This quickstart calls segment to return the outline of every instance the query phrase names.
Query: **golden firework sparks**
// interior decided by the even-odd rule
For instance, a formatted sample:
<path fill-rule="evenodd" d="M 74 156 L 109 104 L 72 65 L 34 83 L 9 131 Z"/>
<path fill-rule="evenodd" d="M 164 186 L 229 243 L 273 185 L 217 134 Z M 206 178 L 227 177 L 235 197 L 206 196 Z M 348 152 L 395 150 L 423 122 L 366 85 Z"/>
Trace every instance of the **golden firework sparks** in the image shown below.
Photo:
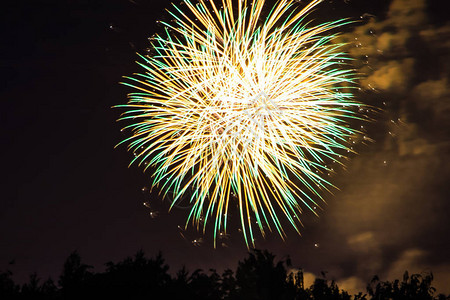
<path fill-rule="evenodd" d="M 174 193 L 173 206 L 190 190 L 191 210 L 186 224 L 192 221 L 197 228 L 202 226 L 204 231 L 209 220 L 214 223 L 214 241 L 218 232 L 226 232 L 228 211 L 232 203 L 237 203 L 245 242 L 254 245 L 254 226 L 258 227 L 264 237 L 266 229 L 275 230 L 284 238 L 285 234 L 279 217 L 284 215 L 298 233 L 302 206 L 312 210 L 321 196 L 319 192 L 331 186 L 322 174 L 329 172 L 325 161 L 336 159 L 343 150 L 348 150 L 348 137 L 358 132 L 347 125 L 349 119 L 358 117 L 352 108 L 361 104 L 354 102 L 347 86 L 352 86 L 353 74 L 347 66 L 347 58 L 341 50 L 342 44 L 332 42 L 337 36 L 329 33 L 333 28 L 347 24 L 345 19 L 309 27 L 302 22 L 306 16 L 321 0 L 314 0 L 300 10 L 294 0 L 281 0 L 263 17 L 264 0 L 221 0 L 220 8 L 214 1 L 199 0 L 197 4 L 185 0 L 186 12 L 174 6 L 172 23 L 165 23 L 165 33 L 153 39 L 154 54 L 142 57 L 140 65 L 146 72 L 130 77 L 126 84 L 139 91 L 129 94 L 129 104 L 119 106 L 127 110 L 120 120 L 131 120 L 132 136 L 123 141 L 136 155 L 133 162 L 144 163 L 153 170 L 153 186 L 158 186 L 164 195 Z"/>

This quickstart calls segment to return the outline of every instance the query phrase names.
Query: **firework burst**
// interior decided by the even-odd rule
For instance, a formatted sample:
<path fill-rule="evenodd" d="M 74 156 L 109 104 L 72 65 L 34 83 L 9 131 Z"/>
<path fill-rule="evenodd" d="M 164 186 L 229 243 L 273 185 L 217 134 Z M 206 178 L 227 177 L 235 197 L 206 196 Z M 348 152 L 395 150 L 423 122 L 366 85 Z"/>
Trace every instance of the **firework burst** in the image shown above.
<path fill-rule="evenodd" d="M 331 186 L 323 174 L 329 172 L 326 162 L 335 159 L 348 150 L 348 138 L 358 132 L 347 125 L 350 118 L 358 118 L 353 107 L 360 105 L 353 101 L 348 87 L 352 86 L 353 76 L 346 63 L 347 59 L 341 51 L 342 44 L 332 42 L 336 37 L 330 30 L 349 22 L 340 20 L 309 27 L 302 22 L 309 11 L 321 1 L 315 0 L 300 9 L 294 0 L 281 0 L 263 17 L 264 0 L 222 0 L 220 6 L 213 1 L 200 0 L 195 4 L 186 0 L 184 11 L 175 6 L 170 14 L 175 19 L 170 23 L 163 23 L 166 32 L 152 39 L 153 54 L 144 56 L 139 64 L 146 71 L 128 78 L 128 85 L 139 91 L 129 94 L 129 104 L 119 106 L 126 109 L 120 120 L 131 120 L 129 127 L 133 135 L 123 141 L 135 154 L 134 162 L 151 167 L 153 174 L 153 186 L 158 186 L 163 195 L 174 194 L 172 206 L 188 195 L 192 206 L 187 221 L 204 230 L 207 223 L 213 222 L 215 241 L 217 233 L 226 231 L 230 207 L 237 205 L 246 245 L 254 245 L 254 229 L 258 227 L 263 237 L 268 229 L 285 236 L 280 216 L 284 216 L 298 232 L 301 224 L 299 216 L 304 208 L 312 210 L 323 191 Z"/>

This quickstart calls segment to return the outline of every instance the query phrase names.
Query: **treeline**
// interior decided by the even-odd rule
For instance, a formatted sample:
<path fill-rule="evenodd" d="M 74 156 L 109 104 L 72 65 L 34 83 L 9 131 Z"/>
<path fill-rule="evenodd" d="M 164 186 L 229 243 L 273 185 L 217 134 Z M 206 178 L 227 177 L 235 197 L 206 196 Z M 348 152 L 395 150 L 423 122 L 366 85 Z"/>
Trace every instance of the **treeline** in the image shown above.
<path fill-rule="evenodd" d="M 198 269 L 192 273 L 183 268 L 174 275 L 168 273 L 169 267 L 165 262 L 161 254 L 149 259 L 141 252 L 118 263 L 109 262 L 105 272 L 94 273 L 91 266 L 82 263 L 80 255 L 75 251 L 67 258 L 57 284 L 50 279 L 42 282 L 36 274 L 32 274 L 28 283 L 21 285 L 14 284 L 11 271 L 0 272 L 0 299 L 243 299 L 247 300 L 260 299 L 343 300 L 415 299 L 419 300 L 434 299 L 442 300 L 450 298 L 444 295 L 435 295 L 435 290 L 432 286 L 433 274 L 420 275 L 416 274 L 409 276 L 406 271 L 402 280 L 381 281 L 376 276 L 368 283 L 366 292 L 352 295 L 339 288 L 336 282 L 317 277 L 311 286 L 305 288 L 302 271 L 287 272 L 291 264 L 289 259 L 276 261 L 274 255 L 267 251 L 252 250 L 243 261 L 239 261 L 235 272 L 229 269 L 220 274 L 211 268 L 208 273 Z"/>

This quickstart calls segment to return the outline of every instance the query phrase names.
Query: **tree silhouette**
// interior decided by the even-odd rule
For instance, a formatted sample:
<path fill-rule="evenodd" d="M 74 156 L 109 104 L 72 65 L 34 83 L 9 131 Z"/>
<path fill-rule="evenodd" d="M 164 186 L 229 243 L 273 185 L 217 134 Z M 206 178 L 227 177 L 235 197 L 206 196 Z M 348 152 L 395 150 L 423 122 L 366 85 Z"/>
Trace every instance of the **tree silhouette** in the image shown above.
<path fill-rule="evenodd" d="M 236 281 L 238 296 L 241 299 L 289 299 L 291 295 L 285 293 L 289 290 L 285 288 L 290 283 L 286 280 L 287 276 L 285 265 L 286 261 L 281 260 L 275 264 L 274 260 L 275 256 L 266 250 L 264 251 L 254 249 L 250 252 L 248 257 L 241 262 L 238 263 L 238 267 L 236 273 Z"/>
<path fill-rule="evenodd" d="M 449 300 L 450 296 L 440 295 L 435 296 L 435 289 L 432 285 L 433 276 L 431 273 L 422 275 L 405 273 L 402 280 L 381 281 L 376 275 L 367 286 L 368 295 L 360 293 L 352 297 L 345 290 L 340 290 L 335 281 L 328 282 L 323 272 L 323 278 L 317 278 L 309 288 L 303 285 L 303 273 L 302 269 L 287 274 L 286 267 L 291 266 L 290 259 L 276 261 L 272 253 L 255 249 L 248 253 L 248 256 L 239 262 L 235 273 L 228 268 L 220 275 L 213 269 L 206 273 L 199 269 L 190 274 L 184 266 L 173 277 L 168 273 L 169 267 L 165 262 L 161 253 L 150 259 L 146 258 L 143 251 L 139 251 L 132 257 L 128 257 L 117 263 L 107 262 L 105 272 L 97 273 L 89 271 L 92 267 L 81 262 L 81 258 L 77 251 L 70 254 L 64 264 L 62 273 L 56 286 L 50 278 L 42 283 L 36 273 L 31 274 L 29 281 L 21 286 L 15 284 L 12 278 L 12 271 L 0 272 L 0 299 L 12 300 L 35 299 L 105 299 L 111 298 L 128 299 L 218 299 L 235 300 L 240 299 L 340 300 Z"/>
<path fill-rule="evenodd" d="M 0 299 L 17 299 L 19 295 L 20 289 L 20 287 L 14 283 L 13 279 L 11 278 L 13 274 L 11 271 L 7 270 L 7 271 L 0 273 Z"/>
<path fill-rule="evenodd" d="M 351 296 L 345 291 L 340 292 L 338 286 L 333 279 L 330 286 L 325 278 L 316 278 L 313 284 L 310 289 L 313 299 L 318 300 L 350 300 Z"/>
<path fill-rule="evenodd" d="M 83 294 L 85 289 L 85 285 L 88 279 L 92 277 L 92 273 L 87 271 L 93 267 L 88 265 L 81 263 L 81 258 L 78 252 L 74 250 L 69 256 L 65 262 L 63 267 L 63 271 L 58 282 L 61 288 L 62 297 L 65 299 L 77 299 Z"/>
<path fill-rule="evenodd" d="M 397 279 L 391 282 L 389 281 L 380 281 L 378 276 L 374 276 L 367 288 L 369 295 L 375 300 L 387 299 L 400 300 L 406 299 L 417 300 L 440 299 L 445 299 L 450 298 L 443 295 L 434 296 L 436 289 L 430 285 L 432 284 L 433 277 L 432 273 L 422 275 L 418 274 L 409 275 L 408 271 L 405 271 L 401 282 Z"/>
<path fill-rule="evenodd" d="M 228 269 L 223 272 L 221 280 L 221 291 L 223 299 L 236 299 L 237 297 L 237 283 L 236 279 L 232 270 Z"/>
<path fill-rule="evenodd" d="M 191 298 L 190 292 L 190 288 L 188 284 L 189 278 L 189 273 L 186 269 L 184 265 L 176 274 L 176 275 L 172 280 L 170 288 L 170 296 L 174 299 Z"/>
<path fill-rule="evenodd" d="M 57 288 L 52 279 L 48 279 L 41 285 L 39 285 L 40 280 L 37 275 L 37 273 L 31 273 L 29 282 L 24 284 L 21 289 L 21 298 L 30 299 L 56 299 L 56 294 Z"/>
<path fill-rule="evenodd" d="M 167 272 L 169 268 L 165 263 L 160 252 L 154 259 L 147 259 L 143 251 L 139 251 L 133 258 L 129 257 L 122 261 L 116 264 L 111 262 L 107 263 L 107 269 L 105 273 L 99 274 L 93 277 L 89 285 L 90 294 L 100 297 L 110 297 L 126 299 L 159 299 L 167 294 L 169 285 L 171 281 L 171 277 Z"/>
<path fill-rule="evenodd" d="M 215 270 L 211 270 L 211 275 L 202 274 L 202 270 L 198 269 L 190 276 L 189 282 L 189 286 L 193 297 L 192 299 L 222 299 L 220 288 L 220 275 L 217 274 Z"/>

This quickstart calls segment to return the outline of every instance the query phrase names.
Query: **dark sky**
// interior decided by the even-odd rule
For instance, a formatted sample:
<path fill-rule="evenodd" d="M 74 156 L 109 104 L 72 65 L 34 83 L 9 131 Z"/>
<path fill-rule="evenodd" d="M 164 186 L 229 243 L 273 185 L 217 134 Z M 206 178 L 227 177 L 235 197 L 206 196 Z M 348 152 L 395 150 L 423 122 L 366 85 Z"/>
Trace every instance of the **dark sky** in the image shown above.
<path fill-rule="evenodd" d="M 0 203 L 0 270 L 11 269 L 19 282 L 25 281 L 31 272 L 37 271 L 40 276 L 57 278 L 66 257 L 74 250 L 79 251 L 85 263 L 94 265 L 99 272 L 106 261 L 117 261 L 142 249 L 150 256 L 161 250 L 173 272 L 185 263 L 189 270 L 234 267 L 247 251 L 240 235 L 232 232 L 219 248 L 213 250 L 210 234 L 199 247 L 191 242 L 201 236 L 190 230 L 180 234 L 187 211 L 179 208 L 167 213 L 168 205 L 153 195 L 142 193 L 141 189 L 149 184 L 149 174 L 134 166 L 127 168 L 132 155 L 123 147 L 113 148 L 124 137 L 116 120 L 121 112 L 110 107 L 125 102 L 129 89 L 118 84 L 122 77 L 138 71 L 136 52 L 143 52 L 148 45 L 147 37 L 160 30 L 155 21 L 165 18 L 164 7 L 169 7 L 169 1 L 132 0 L 63 1 L 10 1 L 1 9 L 1 87 L 2 195 Z M 316 14 L 329 21 L 342 16 L 363 20 L 349 29 L 344 38 L 350 42 L 348 50 L 361 74 L 359 101 L 384 109 L 367 127 L 368 133 L 376 142 L 358 148 L 359 152 L 334 179 L 341 190 L 325 197 L 327 202 L 319 218 L 306 215 L 302 238 L 290 233 L 286 242 L 273 235 L 257 240 L 257 248 L 267 248 L 281 258 L 289 254 L 295 266 L 304 268 L 310 278 L 324 269 L 346 289 L 364 289 L 366 281 L 375 273 L 386 279 L 399 278 L 405 269 L 415 272 L 433 271 L 439 291 L 450 293 L 444 282 L 450 282 L 450 228 L 449 219 L 450 139 L 450 23 L 439 1 L 411 0 L 350 1 L 332 0 L 321 4 Z M 154 219 L 149 216 L 150 209 L 142 205 L 146 200 L 159 215 Z M 7 265 L 14 258 L 15 265 Z"/>

